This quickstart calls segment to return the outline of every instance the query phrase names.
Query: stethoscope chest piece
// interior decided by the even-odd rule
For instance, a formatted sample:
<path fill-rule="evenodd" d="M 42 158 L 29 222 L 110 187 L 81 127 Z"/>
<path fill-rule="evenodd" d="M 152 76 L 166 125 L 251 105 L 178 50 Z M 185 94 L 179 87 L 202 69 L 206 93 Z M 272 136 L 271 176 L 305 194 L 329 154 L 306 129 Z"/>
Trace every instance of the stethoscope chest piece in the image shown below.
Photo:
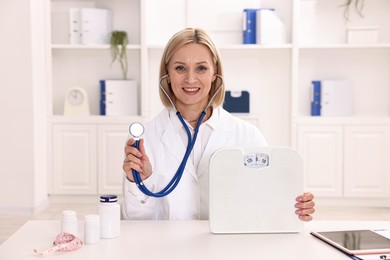
<path fill-rule="evenodd" d="M 129 127 L 129 133 L 136 139 L 138 139 L 143 135 L 144 131 L 144 127 L 141 123 L 137 122 L 133 122 Z"/>

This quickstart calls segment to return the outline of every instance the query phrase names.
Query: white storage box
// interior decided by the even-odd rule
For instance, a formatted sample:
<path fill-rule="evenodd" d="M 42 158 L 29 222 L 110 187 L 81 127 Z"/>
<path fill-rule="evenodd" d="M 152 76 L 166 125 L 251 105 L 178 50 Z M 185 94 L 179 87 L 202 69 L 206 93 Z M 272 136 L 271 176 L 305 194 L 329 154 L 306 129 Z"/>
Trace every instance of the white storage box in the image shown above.
<path fill-rule="evenodd" d="M 378 41 L 378 28 L 376 27 L 356 27 L 352 28 L 348 28 L 347 31 L 347 43 L 350 44 L 370 44 L 377 43 Z"/>

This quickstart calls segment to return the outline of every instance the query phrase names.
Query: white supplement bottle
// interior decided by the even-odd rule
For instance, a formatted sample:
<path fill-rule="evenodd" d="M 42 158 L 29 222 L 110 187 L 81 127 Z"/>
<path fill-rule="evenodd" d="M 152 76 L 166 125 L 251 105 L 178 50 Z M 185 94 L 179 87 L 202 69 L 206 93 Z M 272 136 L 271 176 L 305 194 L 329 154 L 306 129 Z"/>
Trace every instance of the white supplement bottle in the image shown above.
<path fill-rule="evenodd" d="M 120 206 L 117 201 L 117 195 L 101 195 L 100 198 L 100 203 L 98 207 L 98 210 L 100 218 L 100 238 L 114 238 L 120 236 Z"/>
<path fill-rule="evenodd" d="M 78 223 L 77 214 L 75 211 L 71 210 L 65 210 L 61 213 L 63 213 L 61 221 L 61 232 L 69 233 L 75 236 L 77 236 L 78 232 Z"/>
<path fill-rule="evenodd" d="M 93 214 L 89 214 L 91 215 L 85 215 L 84 232 L 84 242 L 89 245 L 98 243 L 100 240 L 100 219 L 99 215 Z"/>

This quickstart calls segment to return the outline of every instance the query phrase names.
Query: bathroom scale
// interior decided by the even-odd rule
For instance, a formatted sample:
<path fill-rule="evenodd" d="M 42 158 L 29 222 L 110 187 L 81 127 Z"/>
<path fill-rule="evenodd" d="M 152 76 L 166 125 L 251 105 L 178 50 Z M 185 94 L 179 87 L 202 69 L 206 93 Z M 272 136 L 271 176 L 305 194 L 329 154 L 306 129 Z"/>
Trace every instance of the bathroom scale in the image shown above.
<path fill-rule="evenodd" d="M 266 147 L 230 148 L 224 148 L 215 152 L 210 159 L 210 200 L 209 217 L 210 229 L 212 233 L 297 233 L 303 231 L 303 223 L 295 213 L 295 199 L 304 192 L 303 165 L 302 158 L 298 152 L 288 147 L 280 147 L 264 146 Z"/>

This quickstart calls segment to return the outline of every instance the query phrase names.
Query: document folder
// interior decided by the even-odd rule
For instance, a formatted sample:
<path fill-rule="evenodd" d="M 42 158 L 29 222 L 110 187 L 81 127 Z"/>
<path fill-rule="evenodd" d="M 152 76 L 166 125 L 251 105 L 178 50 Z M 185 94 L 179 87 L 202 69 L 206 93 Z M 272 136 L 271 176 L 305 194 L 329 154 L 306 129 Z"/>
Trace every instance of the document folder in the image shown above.
<path fill-rule="evenodd" d="M 234 113 L 249 113 L 250 107 L 250 95 L 248 91 L 226 91 L 225 94 L 225 100 L 223 106 L 223 108 L 229 112 Z"/>

